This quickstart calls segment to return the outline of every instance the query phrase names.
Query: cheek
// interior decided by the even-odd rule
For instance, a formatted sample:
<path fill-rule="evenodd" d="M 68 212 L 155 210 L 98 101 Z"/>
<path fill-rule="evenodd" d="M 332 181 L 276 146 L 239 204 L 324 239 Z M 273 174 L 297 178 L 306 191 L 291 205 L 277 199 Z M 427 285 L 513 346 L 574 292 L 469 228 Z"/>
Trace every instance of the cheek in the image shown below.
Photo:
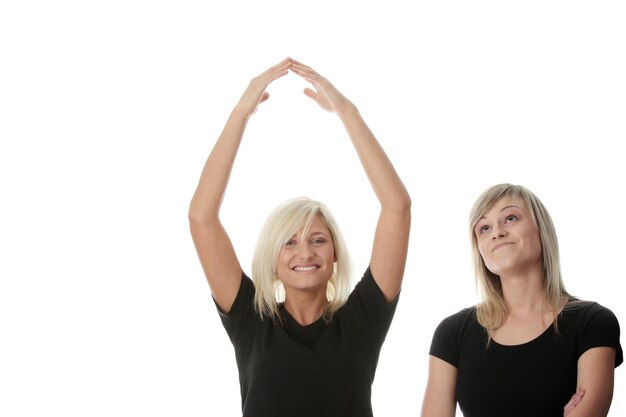
<path fill-rule="evenodd" d="M 537 236 L 537 238 L 535 242 L 535 253 L 537 257 L 541 257 L 542 253 L 541 241 Z"/>
<path fill-rule="evenodd" d="M 480 254 L 483 258 L 484 259 L 487 252 L 487 248 L 488 242 L 484 242 L 486 241 L 483 239 L 477 239 L 477 243 L 476 243 L 478 250 Z"/>
<path fill-rule="evenodd" d="M 275 266 L 276 270 L 278 270 L 282 268 L 286 268 L 288 264 L 289 258 L 287 252 L 286 254 L 284 250 L 281 250 L 278 254 L 276 258 Z"/>
<path fill-rule="evenodd" d="M 480 242 L 479 241 L 478 248 L 478 249 L 482 259 L 482 261 L 487 269 L 492 272 L 493 272 L 494 266 L 490 258 L 488 249 L 487 244 L 480 244 Z"/>
<path fill-rule="evenodd" d="M 534 231 L 528 231 L 530 232 L 525 235 L 526 240 L 530 245 L 535 253 L 540 254 L 541 254 L 542 251 L 541 246 L 541 241 L 539 236 L 538 231 L 532 230 Z"/>

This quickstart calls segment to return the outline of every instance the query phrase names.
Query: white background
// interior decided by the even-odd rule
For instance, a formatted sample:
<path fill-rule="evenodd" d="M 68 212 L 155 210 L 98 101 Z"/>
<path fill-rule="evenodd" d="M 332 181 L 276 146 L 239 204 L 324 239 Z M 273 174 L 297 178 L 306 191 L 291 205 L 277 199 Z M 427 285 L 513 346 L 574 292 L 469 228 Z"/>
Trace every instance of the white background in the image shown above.
<path fill-rule="evenodd" d="M 432 332 L 442 318 L 476 302 L 466 222 L 472 202 L 484 188 L 499 182 L 521 183 L 535 192 L 551 211 L 559 234 L 565 283 L 571 293 L 610 307 L 625 326 L 626 312 L 623 296 L 625 238 L 624 152 L 626 101 L 626 7 L 622 1 L 458 1 L 402 2 L 338 1 L 178 2 L 125 0 L 104 2 L 38 1 L 3 2 L 0 12 L 0 416 L 238 416 L 241 412 L 235 357 L 212 302 L 188 232 L 187 208 L 205 160 L 231 109 L 252 77 L 289 55 L 311 65 L 354 101 L 387 151 L 408 188 L 414 203 L 410 254 L 400 303 L 381 355 L 372 394 L 376 416 L 419 415 Z M 292 73 L 271 86 L 271 97 L 250 121 L 223 207 L 223 219 L 247 272 L 259 228 L 270 209 L 290 196 L 305 195 L 325 201 L 344 229 L 359 275 L 367 265 L 378 205 L 340 123 L 301 93 L 306 84 Z M 626 375 L 618 367 L 611 417 L 626 416 Z"/>

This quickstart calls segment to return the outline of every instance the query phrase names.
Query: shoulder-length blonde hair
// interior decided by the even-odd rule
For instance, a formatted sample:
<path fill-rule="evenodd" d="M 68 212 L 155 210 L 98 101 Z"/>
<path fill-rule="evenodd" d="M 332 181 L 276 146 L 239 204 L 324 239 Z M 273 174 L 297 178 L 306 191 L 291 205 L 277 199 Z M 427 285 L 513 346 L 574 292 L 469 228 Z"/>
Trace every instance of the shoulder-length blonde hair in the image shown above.
<path fill-rule="evenodd" d="M 556 232 L 549 213 L 536 195 L 523 186 L 504 183 L 490 187 L 479 196 L 470 212 L 470 231 L 472 246 L 472 255 L 477 283 L 482 300 L 477 307 L 477 318 L 480 324 L 489 332 L 498 329 L 504 322 L 507 312 L 503 297 L 502 285 L 499 276 L 493 273 L 487 268 L 479 251 L 475 228 L 478 222 L 493 205 L 503 197 L 509 197 L 523 200 L 530 212 L 533 220 L 538 227 L 542 254 L 542 265 L 543 287 L 547 301 L 555 312 L 555 317 L 561 309 L 564 297 L 571 298 L 565 288 L 561 275 L 558 244 Z"/>
<path fill-rule="evenodd" d="M 329 321 L 333 314 L 346 302 L 351 289 L 351 260 L 343 237 L 334 218 L 326 206 L 319 202 L 306 197 L 299 197 L 288 200 L 276 208 L 268 217 L 260 233 L 253 258 L 252 265 L 252 275 L 256 290 L 255 301 L 255 307 L 262 319 L 265 315 L 280 321 L 278 303 L 284 300 L 284 288 L 277 275 L 276 266 L 277 256 L 285 243 L 302 228 L 307 232 L 316 215 L 322 219 L 330 231 L 336 259 L 334 266 L 334 271 L 327 285 L 327 296 L 329 303 L 324 312 L 324 318 Z"/>

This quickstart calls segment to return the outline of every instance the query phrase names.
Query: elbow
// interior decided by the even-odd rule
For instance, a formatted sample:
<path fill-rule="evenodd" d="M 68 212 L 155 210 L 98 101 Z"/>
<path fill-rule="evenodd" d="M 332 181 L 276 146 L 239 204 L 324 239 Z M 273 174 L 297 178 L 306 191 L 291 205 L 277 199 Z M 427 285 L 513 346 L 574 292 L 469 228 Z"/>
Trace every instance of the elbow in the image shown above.
<path fill-rule="evenodd" d="M 406 201 L 405 201 L 403 206 L 402 211 L 407 222 L 410 226 L 411 220 L 411 200 L 408 194 L 408 192 L 406 196 Z"/>
<path fill-rule="evenodd" d="M 412 202 L 409 194 L 405 191 L 399 195 L 392 201 L 386 206 L 390 209 L 392 209 L 397 212 L 405 215 L 410 217 L 411 209 Z"/>
<path fill-rule="evenodd" d="M 197 212 L 190 210 L 189 209 L 188 216 L 188 220 L 191 226 L 199 224 L 203 223 L 202 222 L 202 218 Z"/>
<path fill-rule="evenodd" d="M 411 223 L 411 201 L 407 193 L 406 198 L 399 198 L 389 201 L 381 206 L 381 217 L 384 217 L 388 219 L 394 219 L 393 222 L 399 227 L 409 228 Z"/>
<path fill-rule="evenodd" d="M 407 229 L 410 228 L 412 214 L 411 213 L 411 200 L 409 194 L 405 192 L 405 197 L 399 202 L 397 212 L 399 216 L 402 220 L 401 221 L 406 225 Z"/>
<path fill-rule="evenodd" d="M 217 214 L 212 214 L 212 211 L 200 207 L 192 201 L 189 208 L 188 213 L 188 219 L 191 226 L 207 224 L 218 217 Z"/>
<path fill-rule="evenodd" d="M 200 222 L 202 222 L 202 217 L 203 217 L 201 212 L 196 206 L 193 201 L 190 204 L 188 211 L 188 219 L 191 225 L 192 224 L 196 224 Z"/>
<path fill-rule="evenodd" d="M 409 212 L 410 214 L 412 202 L 409 194 L 408 193 L 408 192 L 403 193 L 405 194 L 402 200 L 402 203 L 401 203 L 405 210 Z"/>
<path fill-rule="evenodd" d="M 189 229 L 193 237 L 199 234 L 209 233 L 221 224 L 219 218 L 213 218 L 204 214 L 192 211 L 188 212 Z"/>

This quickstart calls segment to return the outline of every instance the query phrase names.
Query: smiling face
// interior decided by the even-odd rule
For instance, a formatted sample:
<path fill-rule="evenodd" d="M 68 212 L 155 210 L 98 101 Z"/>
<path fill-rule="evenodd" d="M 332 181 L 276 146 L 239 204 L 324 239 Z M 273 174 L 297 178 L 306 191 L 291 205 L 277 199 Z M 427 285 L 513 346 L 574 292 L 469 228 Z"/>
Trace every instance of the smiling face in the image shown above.
<path fill-rule="evenodd" d="M 278 277 L 283 284 L 287 293 L 293 290 L 306 291 L 321 291 L 325 294 L 328 282 L 334 270 L 335 256 L 334 244 L 330 230 L 319 216 L 315 216 L 308 230 L 304 231 L 302 228 L 284 244 L 280 250 L 276 260 L 276 269 Z"/>
<path fill-rule="evenodd" d="M 474 227 L 474 231 L 480 253 L 487 268 L 493 273 L 499 276 L 517 274 L 526 274 L 532 271 L 541 271 L 542 261 L 541 242 L 538 229 L 528 208 L 523 199 L 506 196 L 497 201 L 484 215 Z"/>

